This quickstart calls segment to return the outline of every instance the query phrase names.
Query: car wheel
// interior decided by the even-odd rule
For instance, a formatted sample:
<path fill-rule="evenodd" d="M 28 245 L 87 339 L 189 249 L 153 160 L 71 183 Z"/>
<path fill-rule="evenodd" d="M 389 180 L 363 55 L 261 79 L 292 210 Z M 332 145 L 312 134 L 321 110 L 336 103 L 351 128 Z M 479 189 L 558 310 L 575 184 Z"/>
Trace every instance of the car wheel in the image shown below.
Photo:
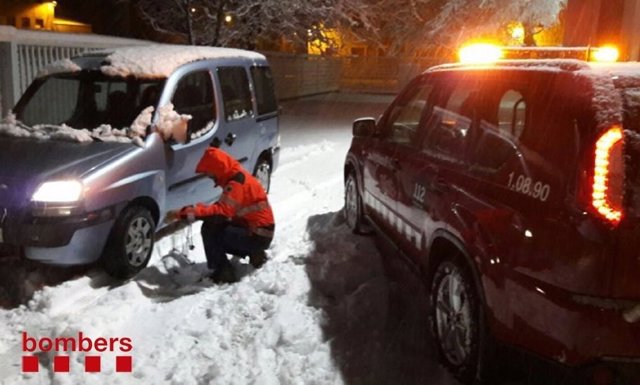
<path fill-rule="evenodd" d="M 361 198 L 359 193 L 357 181 L 356 177 L 353 173 L 349 173 L 345 182 L 345 198 L 344 213 L 347 225 L 355 233 L 360 234 L 364 233 L 364 220 L 363 216 Z"/>
<path fill-rule="evenodd" d="M 271 167 L 269 161 L 261 157 L 256 165 L 253 175 L 260 183 L 263 187 L 266 193 L 269 193 L 271 174 Z"/>
<path fill-rule="evenodd" d="M 128 278 L 134 276 L 148 264 L 153 249 L 155 230 L 156 225 L 148 209 L 138 206 L 133 206 L 125 209 L 115 223 L 113 227 L 103 254 L 103 264 L 107 273 L 117 278 Z"/>
<path fill-rule="evenodd" d="M 492 350 L 489 335 L 486 329 L 482 304 L 471 275 L 466 264 L 460 255 L 446 258 L 436 268 L 430 287 L 430 312 L 429 316 L 431 331 L 436 343 L 439 356 L 442 363 L 456 377 L 464 384 L 482 384 L 486 379 Z"/>

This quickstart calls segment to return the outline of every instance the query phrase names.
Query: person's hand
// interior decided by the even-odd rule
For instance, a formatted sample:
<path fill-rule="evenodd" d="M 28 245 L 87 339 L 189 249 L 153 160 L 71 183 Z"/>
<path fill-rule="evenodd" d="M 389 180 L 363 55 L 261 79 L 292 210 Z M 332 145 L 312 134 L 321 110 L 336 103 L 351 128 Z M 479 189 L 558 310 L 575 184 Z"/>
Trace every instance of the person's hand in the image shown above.
<path fill-rule="evenodd" d="M 172 210 L 168 211 L 165 217 L 164 222 L 167 224 L 173 223 L 174 222 L 180 220 L 179 211 L 180 210 Z"/>
<path fill-rule="evenodd" d="M 181 219 L 185 219 L 190 223 L 195 221 L 196 213 L 196 209 L 192 206 L 184 206 L 178 213 L 178 217 Z"/>

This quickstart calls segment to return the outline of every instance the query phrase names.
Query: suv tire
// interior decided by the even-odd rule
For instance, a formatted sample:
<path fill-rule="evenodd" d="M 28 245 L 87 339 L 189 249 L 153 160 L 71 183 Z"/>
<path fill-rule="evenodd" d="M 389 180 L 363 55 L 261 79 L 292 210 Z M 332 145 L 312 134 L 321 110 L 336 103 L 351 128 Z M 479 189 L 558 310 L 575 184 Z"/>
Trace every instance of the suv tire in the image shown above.
<path fill-rule="evenodd" d="M 486 328 L 483 307 L 469 268 L 460 254 L 445 257 L 437 266 L 430 282 L 429 307 L 429 322 L 441 363 L 457 378 L 464 384 L 475 385 L 487 383 L 493 348 L 491 337 Z"/>
<path fill-rule="evenodd" d="M 140 206 L 132 206 L 124 209 L 122 213 L 116 221 L 112 229 L 103 253 L 103 264 L 105 269 L 108 274 L 114 277 L 124 279 L 134 276 L 148 264 L 153 250 L 155 230 L 156 225 L 148 209 Z"/>
<path fill-rule="evenodd" d="M 344 214 L 347 225 L 355 234 L 362 234 L 366 233 L 362 207 L 362 202 L 359 191 L 357 179 L 354 173 L 350 171 L 345 182 L 345 197 Z"/>
<path fill-rule="evenodd" d="M 268 193 L 270 188 L 271 170 L 271 166 L 268 160 L 263 157 L 261 157 L 256 164 L 253 175 L 260 183 L 263 187 L 266 193 Z"/>

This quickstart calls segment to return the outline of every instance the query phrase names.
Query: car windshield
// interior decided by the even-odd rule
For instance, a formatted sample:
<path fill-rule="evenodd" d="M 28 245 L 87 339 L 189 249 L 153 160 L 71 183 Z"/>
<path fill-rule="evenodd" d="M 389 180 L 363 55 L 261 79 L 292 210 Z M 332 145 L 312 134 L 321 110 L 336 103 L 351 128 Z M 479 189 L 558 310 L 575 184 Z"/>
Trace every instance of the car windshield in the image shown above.
<path fill-rule="evenodd" d="M 163 79 L 145 79 L 110 77 L 96 71 L 84 71 L 68 74 L 59 74 L 47 77 L 37 81 L 28 89 L 25 95 L 16 108 L 16 118 L 27 125 L 32 126 L 40 124 L 55 125 L 66 125 L 78 129 L 98 127 L 102 125 L 109 125 L 114 128 L 122 128 L 130 126 L 134 119 L 144 108 L 157 105 L 164 81 Z"/>

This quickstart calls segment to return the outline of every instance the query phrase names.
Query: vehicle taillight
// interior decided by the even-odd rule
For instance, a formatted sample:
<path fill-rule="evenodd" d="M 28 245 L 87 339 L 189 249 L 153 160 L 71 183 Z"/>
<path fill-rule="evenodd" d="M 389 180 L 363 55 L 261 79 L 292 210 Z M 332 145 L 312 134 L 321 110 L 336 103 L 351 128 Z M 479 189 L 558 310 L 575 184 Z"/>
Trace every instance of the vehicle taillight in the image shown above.
<path fill-rule="evenodd" d="M 603 134 L 596 143 L 594 169 L 594 177 L 592 187 L 592 206 L 597 210 L 595 211 L 611 224 L 616 225 L 621 221 L 623 214 L 623 190 L 624 186 L 623 161 L 623 134 L 622 129 L 618 126 L 614 126 Z"/>

